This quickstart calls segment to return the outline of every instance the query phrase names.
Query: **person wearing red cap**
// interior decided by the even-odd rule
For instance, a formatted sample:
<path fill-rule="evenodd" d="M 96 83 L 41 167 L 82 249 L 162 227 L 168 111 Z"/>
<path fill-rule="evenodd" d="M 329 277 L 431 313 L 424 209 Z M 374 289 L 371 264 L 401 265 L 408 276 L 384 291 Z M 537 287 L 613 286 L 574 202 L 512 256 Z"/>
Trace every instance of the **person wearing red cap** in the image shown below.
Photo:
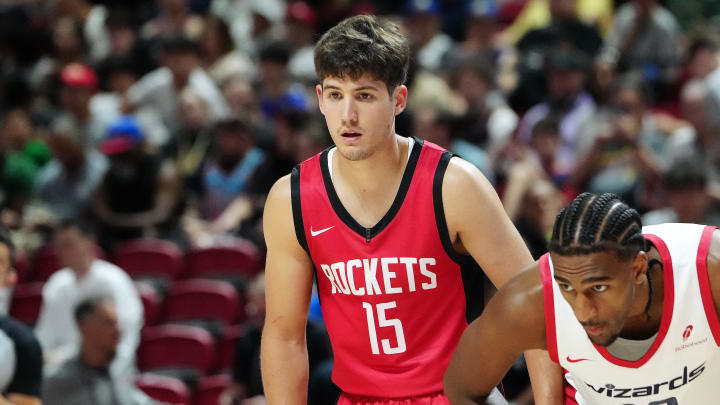
<path fill-rule="evenodd" d="M 60 103 L 65 112 L 53 123 L 58 126 L 62 123 L 71 127 L 73 132 L 77 133 L 82 143 L 86 146 L 94 146 L 101 141 L 105 134 L 105 130 L 110 122 L 108 117 L 93 110 L 91 100 L 98 90 L 98 79 L 96 73 L 88 66 L 78 63 L 70 63 L 63 68 L 60 73 L 60 81 L 62 86 L 60 92 Z"/>

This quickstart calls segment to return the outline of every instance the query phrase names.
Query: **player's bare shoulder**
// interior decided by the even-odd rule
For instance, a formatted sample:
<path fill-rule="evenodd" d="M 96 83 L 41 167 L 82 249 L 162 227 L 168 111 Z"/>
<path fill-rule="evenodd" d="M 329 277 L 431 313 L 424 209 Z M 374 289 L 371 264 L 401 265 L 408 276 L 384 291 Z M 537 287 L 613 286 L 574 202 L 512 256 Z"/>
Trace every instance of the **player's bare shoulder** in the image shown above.
<path fill-rule="evenodd" d="M 269 192 L 265 204 L 263 216 L 263 227 L 267 244 L 270 245 L 276 237 L 282 236 L 281 241 L 293 235 L 292 228 L 293 220 L 292 203 L 291 180 L 291 174 L 282 177 L 276 181 Z"/>
<path fill-rule="evenodd" d="M 442 191 L 443 202 L 444 208 L 450 220 L 454 213 L 462 214 L 469 208 L 478 208 L 478 203 L 482 204 L 490 202 L 499 204 L 499 200 L 491 184 L 480 171 L 480 170 L 470 163 L 458 157 L 452 157 L 449 162 L 443 178 Z"/>

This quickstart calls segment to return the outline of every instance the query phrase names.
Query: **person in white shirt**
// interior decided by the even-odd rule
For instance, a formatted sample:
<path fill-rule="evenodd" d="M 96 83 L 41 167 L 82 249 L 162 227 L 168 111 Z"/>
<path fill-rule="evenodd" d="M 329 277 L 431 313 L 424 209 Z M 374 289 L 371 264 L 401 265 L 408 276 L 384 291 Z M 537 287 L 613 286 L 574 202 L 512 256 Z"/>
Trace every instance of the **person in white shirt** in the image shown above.
<path fill-rule="evenodd" d="M 52 275 L 43 288 L 43 304 L 35 332 L 44 350 L 47 363 L 51 366 L 60 362 L 77 353 L 80 346 L 80 335 L 73 317 L 73 311 L 77 304 L 89 298 L 101 296 L 109 297 L 116 303 L 121 337 L 116 358 L 111 366 L 116 373 L 133 372 L 135 352 L 139 343 L 141 329 L 143 325 L 143 306 L 131 279 L 123 270 L 112 264 L 97 258 L 95 246 L 90 237 L 90 229 L 80 222 L 67 221 L 62 223 L 56 232 L 55 245 L 61 262 L 65 267 Z"/>

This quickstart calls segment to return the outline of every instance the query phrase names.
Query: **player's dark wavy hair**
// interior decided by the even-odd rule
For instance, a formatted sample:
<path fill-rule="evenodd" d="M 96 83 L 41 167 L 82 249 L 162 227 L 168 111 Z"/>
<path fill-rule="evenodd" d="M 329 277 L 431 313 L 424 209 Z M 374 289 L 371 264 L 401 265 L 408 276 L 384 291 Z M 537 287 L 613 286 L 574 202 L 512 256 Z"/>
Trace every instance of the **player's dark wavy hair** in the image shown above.
<path fill-rule="evenodd" d="M 353 81 L 366 74 L 385 83 L 389 92 L 406 81 L 410 58 L 410 48 L 407 40 L 402 34 L 398 26 L 389 20 L 379 17 L 368 15 L 358 15 L 346 19 L 326 32 L 315 45 L 314 60 L 317 75 L 320 82 L 329 77 L 344 78 L 347 74 Z"/>
<path fill-rule="evenodd" d="M 598 195 L 586 192 L 578 196 L 566 207 L 561 210 L 556 219 L 548 250 L 558 255 L 582 255 L 605 251 L 614 251 L 620 259 L 629 259 L 635 257 L 639 251 L 645 249 L 645 240 L 642 234 L 642 224 L 638 212 L 623 202 L 617 195 L 609 193 Z"/>

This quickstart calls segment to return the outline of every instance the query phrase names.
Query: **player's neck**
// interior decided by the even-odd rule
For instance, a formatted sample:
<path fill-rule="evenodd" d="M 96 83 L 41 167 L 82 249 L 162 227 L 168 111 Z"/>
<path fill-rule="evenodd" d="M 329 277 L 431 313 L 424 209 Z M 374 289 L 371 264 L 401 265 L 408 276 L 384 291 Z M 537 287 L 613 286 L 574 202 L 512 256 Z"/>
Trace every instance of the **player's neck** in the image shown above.
<path fill-rule="evenodd" d="M 407 161 L 407 157 L 410 152 L 408 141 L 396 134 L 388 140 L 387 145 L 379 148 L 369 157 L 363 160 L 353 161 L 346 159 L 339 153 L 334 153 L 334 161 L 329 163 L 333 166 L 334 178 L 341 178 L 343 183 L 351 187 L 368 191 L 377 190 L 383 190 L 396 185 L 398 178 L 402 177 Z"/>
<path fill-rule="evenodd" d="M 664 285 L 663 268 L 660 264 L 655 264 L 648 267 L 648 272 L 650 276 L 640 288 L 629 317 L 620 336 L 629 339 L 646 339 L 658 332 L 663 315 L 664 299 Z M 656 259 L 662 264 L 658 251 L 653 248 L 648 254 L 649 260 Z M 653 285 L 650 289 L 650 281 Z M 652 298 L 649 297 L 652 291 Z M 649 308 L 647 305 L 649 300 Z"/>

